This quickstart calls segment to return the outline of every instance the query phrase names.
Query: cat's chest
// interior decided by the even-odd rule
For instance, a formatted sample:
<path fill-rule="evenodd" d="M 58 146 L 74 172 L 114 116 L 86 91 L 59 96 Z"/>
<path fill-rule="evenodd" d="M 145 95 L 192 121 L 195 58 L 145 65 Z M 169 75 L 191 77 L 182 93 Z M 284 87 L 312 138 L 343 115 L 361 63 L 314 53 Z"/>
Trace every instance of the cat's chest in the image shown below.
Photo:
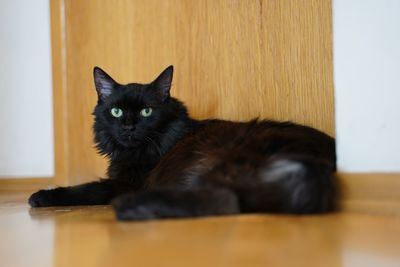
<path fill-rule="evenodd" d="M 145 179 L 148 174 L 154 167 L 157 163 L 159 159 L 151 155 L 133 155 L 131 156 L 126 156 L 122 158 L 118 159 L 112 160 L 108 168 L 108 174 L 109 178 L 114 179 L 122 179 L 130 181 L 134 183 L 137 183 Z"/>

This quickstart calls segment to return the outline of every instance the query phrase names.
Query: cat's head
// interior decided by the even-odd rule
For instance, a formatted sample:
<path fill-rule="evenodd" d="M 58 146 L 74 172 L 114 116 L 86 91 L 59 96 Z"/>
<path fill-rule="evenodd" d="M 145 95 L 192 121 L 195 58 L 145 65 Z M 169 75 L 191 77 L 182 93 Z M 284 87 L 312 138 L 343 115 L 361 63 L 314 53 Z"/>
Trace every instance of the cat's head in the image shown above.
<path fill-rule="evenodd" d="M 120 150 L 126 150 L 133 149 L 147 143 L 157 141 L 168 129 L 169 125 L 173 122 L 187 117 L 187 112 L 183 104 L 170 96 L 170 91 L 173 74 L 173 66 L 169 66 L 152 82 L 148 84 L 144 84 L 132 83 L 124 85 L 118 83 L 105 72 L 101 69 L 97 67 L 94 68 L 94 80 L 98 98 L 98 102 L 93 113 L 95 117 L 94 127 L 93 125 L 96 145 L 100 153 L 109 155 Z"/>

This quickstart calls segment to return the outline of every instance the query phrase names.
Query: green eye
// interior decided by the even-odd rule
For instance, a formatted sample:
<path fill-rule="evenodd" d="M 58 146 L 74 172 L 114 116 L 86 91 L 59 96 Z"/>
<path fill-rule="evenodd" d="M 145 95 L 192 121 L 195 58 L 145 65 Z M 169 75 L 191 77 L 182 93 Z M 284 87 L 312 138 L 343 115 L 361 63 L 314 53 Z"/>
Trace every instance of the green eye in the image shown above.
<path fill-rule="evenodd" d="M 117 118 L 121 117 L 123 114 L 123 113 L 122 109 L 118 108 L 112 108 L 111 111 L 112 116 L 116 117 Z"/>
<path fill-rule="evenodd" d="M 141 116 L 146 117 L 150 116 L 152 113 L 152 108 L 145 108 L 140 111 Z"/>

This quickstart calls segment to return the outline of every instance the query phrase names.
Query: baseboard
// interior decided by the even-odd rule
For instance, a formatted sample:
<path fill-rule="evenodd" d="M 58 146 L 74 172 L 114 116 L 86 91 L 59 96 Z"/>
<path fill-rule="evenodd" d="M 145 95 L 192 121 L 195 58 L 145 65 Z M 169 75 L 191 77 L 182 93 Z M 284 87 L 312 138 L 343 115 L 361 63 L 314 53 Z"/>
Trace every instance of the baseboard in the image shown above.
<path fill-rule="evenodd" d="M 0 179 L 0 191 L 33 191 L 44 188 L 47 188 L 55 183 L 53 182 L 53 178 L 46 177 L 44 178 L 22 178 L 4 179 Z"/>
<path fill-rule="evenodd" d="M 400 173 L 338 173 L 338 180 L 341 194 L 340 203 L 340 207 L 342 211 L 388 214 L 400 214 Z"/>

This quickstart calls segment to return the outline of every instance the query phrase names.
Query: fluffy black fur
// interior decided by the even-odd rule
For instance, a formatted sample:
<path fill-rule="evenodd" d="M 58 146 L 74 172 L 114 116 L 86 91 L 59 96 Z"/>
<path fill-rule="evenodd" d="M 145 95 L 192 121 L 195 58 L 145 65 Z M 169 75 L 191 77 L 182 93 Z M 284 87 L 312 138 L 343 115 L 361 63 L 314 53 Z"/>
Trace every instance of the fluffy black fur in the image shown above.
<path fill-rule="evenodd" d="M 29 202 L 32 207 L 38 207 L 68 205 L 91 205 L 112 203 L 118 218 L 124 220 L 142 220 L 160 218 L 190 217 L 229 214 L 264 212 L 302 214 L 327 212 L 334 209 L 336 191 L 334 175 L 335 167 L 335 144 L 334 139 L 316 129 L 287 122 L 263 121 L 235 122 L 219 120 L 208 120 L 200 121 L 189 118 L 185 105 L 169 95 L 174 67 L 169 66 L 150 84 L 133 84 L 122 85 L 116 82 L 100 68 L 94 68 L 94 76 L 98 97 L 98 103 L 94 111 L 95 120 L 94 125 L 95 140 L 99 153 L 109 157 L 108 179 L 71 187 L 62 187 L 50 190 L 41 190 L 30 197 Z M 112 108 L 119 108 L 124 113 L 119 118 L 111 114 Z M 150 108 L 153 112 L 148 116 L 143 116 L 143 110 Z"/>

